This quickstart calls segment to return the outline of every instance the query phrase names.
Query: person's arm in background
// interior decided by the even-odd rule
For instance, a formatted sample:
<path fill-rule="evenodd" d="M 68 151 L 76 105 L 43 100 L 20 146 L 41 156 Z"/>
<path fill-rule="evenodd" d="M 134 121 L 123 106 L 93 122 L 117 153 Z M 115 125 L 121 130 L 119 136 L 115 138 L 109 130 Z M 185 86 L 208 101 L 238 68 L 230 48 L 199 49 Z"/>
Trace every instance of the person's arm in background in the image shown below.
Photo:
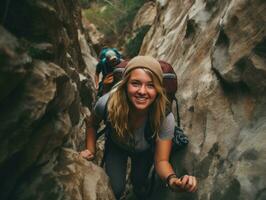
<path fill-rule="evenodd" d="M 180 189 L 182 189 L 191 192 L 195 192 L 197 188 L 197 182 L 195 177 L 193 176 L 186 175 L 181 178 L 179 178 L 176 176 L 171 164 L 170 164 L 169 160 L 172 147 L 172 141 L 170 140 L 163 140 L 159 138 L 158 137 L 156 141 L 155 156 L 155 167 L 156 171 L 160 177 L 161 179 L 166 181 L 168 185 L 172 190 L 181 191 Z"/>

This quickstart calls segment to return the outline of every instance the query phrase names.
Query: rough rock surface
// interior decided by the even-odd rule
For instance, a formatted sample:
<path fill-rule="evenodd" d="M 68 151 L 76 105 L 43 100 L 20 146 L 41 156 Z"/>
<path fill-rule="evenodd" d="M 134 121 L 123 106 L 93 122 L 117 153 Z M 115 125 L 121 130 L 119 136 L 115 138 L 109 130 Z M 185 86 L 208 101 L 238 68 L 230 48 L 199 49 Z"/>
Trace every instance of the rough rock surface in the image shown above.
<path fill-rule="evenodd" d="M 104 34 L 99 31 L 95 25 L 96 24 L 91 23 L 83 14 L 82 21 L 84 29 L 88 32 L 89 36 L 89 37 L 91 40 L 91 44 L 92 44 L 95 51 L 98 52 L 101 50 L 101 46 L 103 41 L 104 41 Z"/>
<path fill-rule="evenodd" d="M 157 0 L 158 12 L 156 20 L 146 36 L 141 49 L 141 54 L 149 54 L 169 62 L 174 66 L 178 76 L 179 82 L 177 97 L 179 98 L 182 125 L 191 140 L 187 149 L 174 154 L 172 160 L 175 165 L 176 171 L 180 174 L 187 172 L 198 177 L 199 181 L 199 188 L 197 194 L 193 195 L 174 194 L 161 187 L 159 183 L 153 199 L 192 199 L 211 200 L 240 199 L 261 200 L 266 198 L 266 173 L 265 169 L 266 159 L 266 98 L 265 94 L 266 80 L 266 2 L 261 0 L 251 1 L 227 1 L 199 0 L 193 1 Z"/>
<path fill-rule="evenodd" d="M 18 187 L 12 195 L 10 199 L 40 199 L 44 200 L 49 199 L 92 200 L 101 199 L 114 199 L 113 193 L 110 189 L 109 181 L 103 169 L 92 163 L 80 158 L 77 152 L 72 150 L 63 148 L 60 151 L 57 158 L 52 159 L 43 167 L 37 168 L 33 170 L 27 175 L 27 179 Z M 47 190 L 50 191 L 47 195 Z M 25 193 L 25 189 L 27 192 Z"/>
<path fill-rule="evenodd" d="M 125 56 L 126 57 L 130 58 L 135 56 L 138 55 L 140 49 L 142 44 L 143 39 L 145 35 L 149 30 L 152 24 L 153 24 L 157 14 L 157 10 L 155 2 L 151 1 L 147 1 L 138 11 L 133 21 L 132 28 L 128 30 L 127 29 L 127 34 L 124 35 L 124 39 L 125 43 L 122 48 Z"/>
<path fill-rule="evenodd" d="M 134 19 L 133 25 L 132 27 L 133 31 L 138 31 L 136 30 L 141 28 L 141 27 L 149 25 L 150 26 L 152 25 L 157 14 L 157 11 L 155 3 L 151 1 L 145 3 L 140 9 L 137 13 L 135 18 Z"/>
<path fill-rule="evenodd" d="M 94 84 L 91 74 L 96 62 L 95 58 L 91 56 L 92 51 L 86 41 L 86 37 L 81 24 L 81 12 L 77 1 L 68 0 L 64 1 L 51 1 L 41 0 L 35 1 L 28 0 L 24 1 L 0 1 L 0 15 L 1 19 L 0 32 L 0 123 L 0 199 L 114 199 L 108 180 L 102 169 L 78 156 L 77 151 L 84 149 L 85 133 L 84 117 L 88 116 L 95 100 Z M 67 147 L 72 149 L 61 149 Z"/>

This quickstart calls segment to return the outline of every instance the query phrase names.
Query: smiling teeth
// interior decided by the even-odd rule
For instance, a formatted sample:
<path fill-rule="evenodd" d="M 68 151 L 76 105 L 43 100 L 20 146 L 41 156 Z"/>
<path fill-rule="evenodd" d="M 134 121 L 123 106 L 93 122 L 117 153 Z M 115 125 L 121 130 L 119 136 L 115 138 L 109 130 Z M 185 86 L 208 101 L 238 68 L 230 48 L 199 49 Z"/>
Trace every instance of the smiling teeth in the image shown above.
<path fill-rule="evenodd" d="M 144 97 L 136 97 L 136 99 L 142 101 L 147 99 Z"/>

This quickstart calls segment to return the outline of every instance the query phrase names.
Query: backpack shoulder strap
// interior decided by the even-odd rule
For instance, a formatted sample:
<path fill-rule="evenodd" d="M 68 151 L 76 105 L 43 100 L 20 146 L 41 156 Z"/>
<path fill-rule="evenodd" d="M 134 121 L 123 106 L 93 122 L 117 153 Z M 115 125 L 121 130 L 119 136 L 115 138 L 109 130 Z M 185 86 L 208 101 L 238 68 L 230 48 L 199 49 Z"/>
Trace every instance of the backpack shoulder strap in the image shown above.
<path fill-rule="evenodd" d="M 179 112 L 178 101 L 176 97 L 177 96 L 174 96 L 173 101 L 175 101 L 176 107 L 176 122 L 178 127 L 180 127 L 180 117 Z"/>

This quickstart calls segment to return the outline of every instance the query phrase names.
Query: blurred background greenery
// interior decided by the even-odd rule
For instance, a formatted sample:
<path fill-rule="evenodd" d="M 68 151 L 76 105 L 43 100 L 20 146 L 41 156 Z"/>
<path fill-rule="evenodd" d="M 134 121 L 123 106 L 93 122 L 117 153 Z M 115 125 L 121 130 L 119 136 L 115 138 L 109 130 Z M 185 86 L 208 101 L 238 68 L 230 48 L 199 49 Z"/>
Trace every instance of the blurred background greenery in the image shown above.
<path fill-rule="evenodd" d="M 119 49 L 123 49 L 124 53 L 131 57 L 138 54 L 143 38 L 150 27 L 146 27 L 140 30 L 136 38 L 127 38 L 131 32 L 131 27 L 135 16 L 140 7 L 146 2 L 150 0 L 80 0 L 83 8 L 83 13 L 85 17 L 89 20 L 89 22 L 94 24 L 100 32 L 104 34 L 104 41 L 102 41 L 102 46 L 111 46 L 115 47 Z"/>

